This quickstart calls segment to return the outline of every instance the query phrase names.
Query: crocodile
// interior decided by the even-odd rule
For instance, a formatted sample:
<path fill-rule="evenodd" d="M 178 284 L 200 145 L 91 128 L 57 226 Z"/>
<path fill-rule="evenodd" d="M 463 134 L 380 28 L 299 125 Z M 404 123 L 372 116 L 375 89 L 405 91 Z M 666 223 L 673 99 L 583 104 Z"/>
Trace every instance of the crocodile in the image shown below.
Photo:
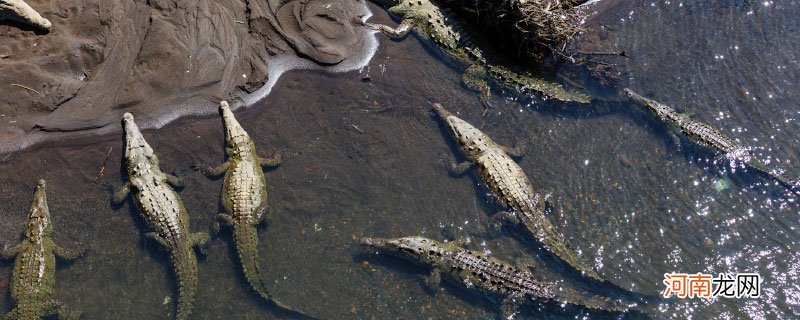
<path fill-rule="evenodd" d="M 225 174 L 222 190 L 221 201 L 225 212 L 218 215 L 217 222 L 233 228 L 233 236 L 240 261 L 246 279 L 250 285 L 262 298 L 280 305 L 269 293 L 260 275 L 259 268 L 257 226 L 265 222 L 269 213 L 269 208 L 267 204 L 267 188 L 262 166 L 273 167 L 278 166 L 281 161 L 281 156 L 278 152 L 271 158 L 262 158 L 257 155 L 254 142 L 236 119 L 227 102 L 221 100 L 219 109 L 226 131 L 227 148 L 226 146 L 227 161 L 215 168 L 202 164 L 197 164 L 197 169 L 207 176 L 217 176 Z"/>
<path fill-rule="evenodd" d="M 193 308 L 193 301 L 197 286 L 197 260 L 193 247 L 205 244 L 210 237 L 205 232 L 190 233 L 188 214 L 177 192 L 169 186 L 180 187 L 184 185 L 183 179 L 161 171 L 158 158 L 144 138 L 130 113 L 124 113 L 123 118 L 125 137 L 125 147 L 124 164 L 129 180 L 113 194 L 112 203 L 117 205 L 122 203 L 131 193 L 141 214 L 151 230 L 145 234 L 146 237 L 157 242 L 170 253 L 170 256 L 178 282 L 178 298 L 176 319 L 187 319 Z"/>
<path fill-rule="evenodd" d="M 800 188 L 800 181 L 794 182 L 777 171 L 768 168 L 766 164 L 761 161 L 752 154 L 748 147 L 738 144 L 732 139 L 707 124 L 693 119 L 685 113 L 680 113 L 673 108 L 659 102 L 642 96 L 630 89 L 625 87 L 624 92 L 631 98 L 651 110 L 660 120 L 676 130 L 681 131 L 689 140 L 718 154 L 718 158 L 724 158 L 730 161 L 734 165 L 738 162 L 749 166 L 768 175 L 783 185 L 791 189 Z M 679 140 L 675 137 L 678 144 Z"/>
<path fill-rule="evenodd" d="M 442 55 L 454 65 L 465 69 L 462 80 L 465 86 L 480 93 L 480 98 L 486 105 L 490 105 L 489 101 L 491 92 L 488 82 L 504 88 L 526 92 L 538 92 L 548 97 L 567 102 L 573 101 L 581 103 L 589 103 L 592 99 L 586 94 L 566 90 L 561 85 L 537 78 L 528 73 L 516 72 L 504 66 L 489 61 L 483 51 L 475 45 L 471 38 L 448 12 L 429 0 L 378 0 L 377 2 L 387 7 L 389 12 L 401 19 L 401 23 L 395 28 L 385 25 L 355 21 L 390 37 L 400 39 L 404 37 L 412 30 L 421 38 L 429 40 L 439 47 Z"/>
<path fill-rule="evenodd" d="M 25 233 L 25 239 L 17 245 L 6 249 L 2 252 L 2 259 L 8 259 L 16 257 L 13 269 L 11 284 L 11 297 L 15 304 L 15 308 L 5 315 L 5 319 L 18 319 L 22 320 L 39 319 L 54 316 L 64 319 L 78 319 L 80 314 L 67 309 L 63 303 L 53 299 L 55 284 L 56 257 L 69 261 L 80 257 L 82 253 L 63 248 L 55 244 L 52 239 L 52 223 L 46 196 L 46 180 L 39 180 L 28 216 Z"/>
<path fill-rule="evenodd" d="M 460 175 L 477 165 L 479 175 L 493 193 L 509 211 L 504 211 L 495 215 L 494 219 L 522 225 L 550 251 L 572 267 L 599 281 L 604 281 L 597 273 L 580 261 L 574 250 L 568 247 L 564 238 L 558 232 L 555 227 L 545 216 L 545 196 L 535 192 L 531 183 L 521 168 L 509 155 L 521 156 L 522 146 L 511 148 L 500 145 L 475 127 L 446 110 L 441 104 L 434 103 L 433 106 L 440 119 L 444 122 L 459 145 L 462 152 L 469 159 L 457 165 L 451 165 L 450 172 L 455 175 Z"/>
<path fill-rule="evenodd" d="M 509 263 L 480 252 L 473 251 L 460 247 L 454 242 L 445 243 L 421 237 L 414 236 L 399 238 L 363 238 L 359 240 L 363 246 L 389 251 L 433 267 L 427 282 L 431 289 L 435 289 L 441 281 L 441 275 L 444 274 L 454 281 L 467 287 L 476 289 L 486 294 L 503 297 L 502 313 L 504 319 L 510 319 L 519 303 L 534 303 L 538 300 L 552 301 L 587 307 L 585 308 L 614 312 L 624 312 L 630 309 L 628 305 L 600 296 L 585 294 L 557 283 L 542 281 L 536 277 L 523 266 L 518 267 Z"/>
<path fill-rule="evenodd" d="M 36 11 L 32 7 L 22 0 L 0 0 L 0 20 L 9 20 L 34 26 L 44 30 L 49 30 L 52 26 L 51 22 Z"/>

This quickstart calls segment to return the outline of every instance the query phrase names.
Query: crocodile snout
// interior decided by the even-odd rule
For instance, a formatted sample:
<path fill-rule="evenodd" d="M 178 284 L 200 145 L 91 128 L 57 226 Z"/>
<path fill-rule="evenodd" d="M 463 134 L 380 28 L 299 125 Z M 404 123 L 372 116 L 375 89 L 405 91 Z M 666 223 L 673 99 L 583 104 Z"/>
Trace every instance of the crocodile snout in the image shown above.
<path fill-rule="evenodd" d="M 224 113 L 225 110 L 230 110 L 230 107 L 228 102 L 223 100 L 219 102 L 221 103 L 220 104 L 219 111 L 221 114 Z"/>
<path fill-rule="evenodd" d="M 433 107 L 437 114 L 442 120 L 446 120 L 448 117 L 452 116 L 452 113 L 451 113 L 445 109 L 444 108 L 441 104 L 437 103 L 432 103 L 432 107 Z"/>
<path fill-rule="evenodd" d="M 386 239 L 365 237 L 360 239 L 359 243 L 363 246 L 374 248 L 385 248 L 387 247 L 387 243 Z"/>

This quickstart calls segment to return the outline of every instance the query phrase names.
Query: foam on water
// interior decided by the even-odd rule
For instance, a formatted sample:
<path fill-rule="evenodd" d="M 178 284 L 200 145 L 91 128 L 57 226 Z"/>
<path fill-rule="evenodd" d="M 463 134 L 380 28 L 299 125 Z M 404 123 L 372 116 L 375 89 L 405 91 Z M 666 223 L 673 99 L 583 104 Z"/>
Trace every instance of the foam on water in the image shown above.
<path fill-rule="evenodd" d="M 284 55 L 276 57 L 269 65 L 267 82 L 259 89 L 254 92 L 243 99 L 243 101 L 231 106 L 233 111 L 240 107 L 247 107 L 251 106 L 268 95 L 275 84 L 282 74 L 291 70 L 320 70 L 335 73 L 342 73 L 357 70 L 365 67 L 375 54 L 378 48 L 378 41 L 375 35 L 377 31 L 364 30 L 371 34 L 365 38 L 367 43 L 364 50 L 353 56 L 349 57 L 343 61 L 333 66 L 322 66 L 294 55 Z M 362 19 L 363 23 L 373 15 L 367 8 L 367 13 Z"/>

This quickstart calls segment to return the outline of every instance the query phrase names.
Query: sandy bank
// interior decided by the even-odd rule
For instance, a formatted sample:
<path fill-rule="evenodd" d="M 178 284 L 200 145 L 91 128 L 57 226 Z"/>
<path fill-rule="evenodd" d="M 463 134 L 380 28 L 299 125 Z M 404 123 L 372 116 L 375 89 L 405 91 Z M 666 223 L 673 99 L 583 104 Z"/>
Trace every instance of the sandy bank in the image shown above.
<path fill-rule="evenodd" d="M 371 14 L 364 0 L 278 0 L 238 2 L 205 0 L 110 1 L 104 0 L 70 0 L 55 2 L 32 0 L 27 3 L 53 23 L 53 28 L 47 33 L 13 22 L 0 21 L 0 83 L 5 94 L 0 97 L 0 154 L 6 154 L 45 141 L 120 131 L 119 120 L 124 112 L 134 112 L 144 128 L 159 127 L 181 116 L 214 113 L 219 99 L 235 100 L 234 107 L 250 104 L 267 94 L 282 72 L 297 68 L 315 68 L 335 72 L 357 69 L 366 64 L 378 45 L 373 33 L 353 23 L 354 19 L 366 20 Z"/>

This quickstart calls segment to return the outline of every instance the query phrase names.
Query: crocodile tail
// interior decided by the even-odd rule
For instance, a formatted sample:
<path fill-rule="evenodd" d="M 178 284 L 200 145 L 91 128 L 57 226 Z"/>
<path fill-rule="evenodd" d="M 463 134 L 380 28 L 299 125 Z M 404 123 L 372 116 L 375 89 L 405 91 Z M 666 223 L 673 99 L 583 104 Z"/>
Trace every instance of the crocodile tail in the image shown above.
<path fill-rule="evenodd" d="M 0 319 L 7 320 L 15 320 L 20 319 L 22 318 L 20 314 L 21 312 L 18 307 L 16 307 L 4 315 L 0 315 Z"/>
<path fill-rule="evenodd" d="M 264 299 L 269 301 L 273 299 L 265 286 L 260 274 L 259 262 L 257 249 L 258 245 L 257 229 L 255 225 L 238 223 L 233 226 L 233 235 L 239 259 L 243 269 L 244 276 L 252 288 Z"/>
<path fill-rule="evenodd" d="M 524 213 L 520 215 L 525 226 L 538 239 L 545 245 L 547 249 L 557 256 L 562 260 L 572 267 L 592 278 L 601 282 L 605 280 L 591 268 L 582 263 L 573 249 L 569 248 L 566 241 L 563 237 L 543 214 L 537 218 L 535 213 Z"/>
<path fill-rule="evenodd" d="M 514 87 L 524 92 L 528 92 L 532 91 L 541 93 L 551 98 L 566 102 L 572 102 L 587 103 L 591 102 L 591 97 L 584 93 L 566 90 L 559 84 L 541 79 L 532 77 L 528 75 L 515 72 L 505 67 L 497 65 L 493 65 L 488 68 L 490 75 L 494 80 L 507 86 Z"/>
<path fill-rule="evenodd" d="M 607 297 L 583 293 L 570 288 L 561 288 L 558 294 L 554 299 L 558 301 L 583 306 L 590 309 L 602 310 L 612 312 L 624 312 L 632 309 L 631 307 L 620 302 L 614 301 Z"/>
<path fill-rule="evenodd" d="M 794 182 L 790 179 L 774 170 L 769 169 L 763 162 L 759 160 L 754 157 L 752 157 L 748 163 L 748 165 L 772 177 L 778 181 L 778 182 L 792 190 L 800 188 L 800 185 L 798 185 L 799 179 L 798 182 Z"/>
<path fill-rule="evenodd" d="M 193 302 L 197 287 L 198 280 L 197 275 L 197 260 L 193 248 L 187 241 L 174 247 L 172 253 L 172 257 L 174 272 L 176 276 L 178 284 L 178 293 L 177 314 L 176 319 L 181 320 L 187 320 L 193 309 Z"/>
<path fill-rule="evenodd" d="M 258 253 L 257 250 L 258 246 L 257 227 L 251 224 L 236 223 L 233 227 L 233 236 L 244 275 L 253 290 L 262 298 L 283 310 L 294 314 L 300 318 L 316 319 L 308 314 L 297 309 L 282 303 L 274 298 L 267 288 L 260 272 Z"/>

